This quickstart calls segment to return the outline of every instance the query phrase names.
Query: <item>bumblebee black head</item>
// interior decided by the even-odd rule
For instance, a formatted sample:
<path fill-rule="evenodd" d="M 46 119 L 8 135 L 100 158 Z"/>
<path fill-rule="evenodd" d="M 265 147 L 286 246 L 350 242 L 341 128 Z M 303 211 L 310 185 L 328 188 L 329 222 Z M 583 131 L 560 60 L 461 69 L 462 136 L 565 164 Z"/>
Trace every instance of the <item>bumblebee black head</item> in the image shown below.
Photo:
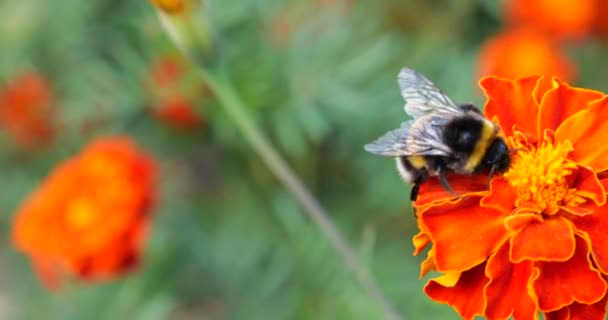
<path fill-rule="evenodd" d="M 492 172 L 505 172 L 509 168 L 510 162 L 510 152 L 505 142 L 502 138 L 496 138 L 491 144 L 487 150 L 482 160 L 480 169 L 488 168 L 492 168 Z"/>

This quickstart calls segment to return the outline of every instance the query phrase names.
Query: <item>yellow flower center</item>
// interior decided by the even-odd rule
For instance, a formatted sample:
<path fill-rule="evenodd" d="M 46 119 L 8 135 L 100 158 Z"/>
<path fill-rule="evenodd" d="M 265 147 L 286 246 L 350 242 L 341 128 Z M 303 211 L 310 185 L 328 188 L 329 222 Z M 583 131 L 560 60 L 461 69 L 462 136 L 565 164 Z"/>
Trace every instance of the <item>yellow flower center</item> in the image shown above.
<path fill-rule="evenodd" d="M 519 208 L 528 208 L 532 211 L 550 215 L 556 213 L 560 206 L 577 206 L 585 200 L 575 194 L 576 190 L 569 187 L 567 178 L 577 167 L 575 163 L 567 159 L 567 155 L 574 149 L 569 141 L 556 144 L 545 142 L 539 147 L 525 147 L 521 144 L 512 141 L 511 145 L 519 149 L 513 157 L 511 166 L 504 176 L 516 191 L 517 199 L 515 204 Z"/>
<path fill-rule="evenodd" d="M 86 199 L 76 199 L 69 205 L 66 216 L 66 219 L 70 227 L 74 228 L 76 230 L 82 230 L 91 227 L 92 224 L 96 219 L 98 213 L 94 204 L 90 200 Z"/>

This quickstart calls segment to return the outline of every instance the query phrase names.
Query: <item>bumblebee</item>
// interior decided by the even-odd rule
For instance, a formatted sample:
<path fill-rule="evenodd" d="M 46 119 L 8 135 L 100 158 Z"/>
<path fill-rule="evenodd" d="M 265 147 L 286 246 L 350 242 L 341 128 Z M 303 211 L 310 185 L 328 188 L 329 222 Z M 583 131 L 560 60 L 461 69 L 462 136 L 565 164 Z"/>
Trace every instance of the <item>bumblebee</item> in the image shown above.
<path fill-rule="evenodd" d="M 415 70 L 403 68 L 398 75 L 398 82 L 402 95 L 406 102 L 404 110 L 412 119 L 401 124 L 400 128 L 390 131 L 370 144 L 365 145 L 365 150 L 378 155 L 395 157 L 399 174 L 407 182 L 413 184 L 410 199 L 415 202 L 420 185 L 430 177 L 436 176 L 443 187 L 453 195 L 458 196 L 451 187 L 446 177 L 447 173 L 471 175 L 489 170 L 488 182 L 493 174 L 506 171 L 510 163 L 510 152 L 503 138 L 499 136 L 499 129 L 497 125 L 483 116 L 479 109 L 471 104 L 457 105 L 428 79 Z"/>

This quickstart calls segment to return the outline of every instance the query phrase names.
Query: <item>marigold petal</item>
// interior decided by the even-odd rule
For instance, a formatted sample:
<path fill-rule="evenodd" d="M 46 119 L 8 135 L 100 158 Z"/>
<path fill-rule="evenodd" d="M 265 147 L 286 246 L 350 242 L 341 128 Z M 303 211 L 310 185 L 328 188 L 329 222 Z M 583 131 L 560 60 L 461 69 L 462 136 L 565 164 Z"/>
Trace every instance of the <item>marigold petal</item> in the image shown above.
<path fill-rule="evenodd" d="M 451 287 L 449 288 L 456 286 L 462 274 L 461 272 L 448 272 L 436 278 L 430 280 L 429 282 L 431 281 L 444 287 Z"/>
<path fill-rule="evenodd" d="M 490 280 L 484 291 L 487 302 L 485 310 L 485 316 L 489 319 L 508 319 L 513 314 L 514 319 L 537 319 L 537 312 L 538 306 L 528 291 L 528 285 L 533 273 L 532 262 L 526 261 L 515 264 L 511 263 L 509 259 L 509 246 L 507 241 L 501 247 L 488 261 L 485 273 Z"/>
<path fill-rule="evenodd" d="M 415 249 L 413 255 L 415 256 L 419 254 L 425 248 L 431 243 L 431 239 L 430 238 L 426 232 L 420 232 L 413 238 L 413 242 Z"/>
<path fill-rule="evenodd" d="M 483 290 L 488 282 L 488 278 L 484 275 L 485 262 L 475 267 L 460 274 L 455 284 L 451 286 L 445 286 L 440 279 L 433 279 L 428 282 L 424 289 L 427 295 L 437 302 L 445 303 L 455 308 L 464 320 L 472 319 L 477 315 L 482 315 L 485 303 L 484 301 Z M 451 276 L 452 280 L 455 277 Z"/>
<path fill-rule="evenodd" d="M 512 262 L 517 263 L 525 260 L 538 261 L 564 261 L 570 259 L 574 253 L 575 247 L 574 231 L 570 223 L 564 217 L 550 217 L 541 222 L 536 220 L 532 220 L 510 239 L 511 247 L 510 258 Z"/>
<path fill-rule="evenodd" d="M 604 96 L 603 98 L 589 103 L 587 108 L 578 112 L 564 121 L 558 128 L 555 133 L 556 141 L 561 142 L 568 140 L 572 143 L 574 150 L 569 155 L 569 159 L 579 164 L 592 168 L 594 172 L 600 172 L 608 170 L 608 157 L 605 156 L 608 152 L 608 144 L 599 142 L 605 140 L 608 136 L 608 102 L 608 96 Z"/>
<path fill-rule="evenodd" d="M 576 237 L 576 249 L 574 254 L 570 260 L 562 262 L 537 262 L 537 266 L 539 271 L 538 277 L 533 282 L 533 287 L 538 299 L 539 306 L 542 311 L 547 312 L 557 310 L 576 301 L 580 303 L 591 304 L 598 302 L 605 296 L 608 285 L 602 277 L 600 272 L 593 268 L 592 264 L 589 258 L 589 249 L 585 241 L 581 237 Z"/>
<path fill-rule="evenodd" d="M 532 223 L 542 223 L 543 219 L 541 215 L 534 213 L 518 213 L 518 214 L 506 217 L 505 220 L 505 227 L 511 232 L 517 232 L 523 229 Z"/>
<path fill-rule="evenodd" d="M 544 314 L 545 316 L 545 320 L 571 320 L 570 310 L 567 306 L 558 310 L 550 312 Z"/>
<path fill-rule="evenodd" d="M 441 184 L 437 178 L 431 178 L 420 186 L 419 195 L 414 205 L 418 208 L 418 214 L 421 214 L 427 206 L 438 206 L 450 202 L 458 202 L 459 198 L 445 189 Z M 481 175 L 477 175 L 471 176 L 455 174 L 448 174 L 447 178 L 454 192 L 461 196 L 476 194 L 487 192 L 487 176 Z"/>
<path fill-rule="evenodd" d="M 603 206 L 606 202 L 606 192 L 601 182 L 598 178 L 594 171 L 586 167 L 578 166 L 576 170 L 569 177 L 569 184 L 572 188 L 577 190 L 576 195 L 585 197 L 594 201 L 597 206 Z"/>
<path fill-rule="evenodd" d="M 602 173 L 598 173 L 597 176 L 600 182 L 600 183 L 604 189 L 604 190 L 608 190 L 608 177 L 603 176 L 607 174 L 608 174 L 608 172 L 604 172 Z"/>
<path fill-rule="evenodd" d="M 486 260 L 487 258 L 507 236 L 501 212 L 490 208 L 479 207 L 480 196 L 470 196 L 455 204 L 446 204 L 440 207 L 431 207 L 420 216 L 421 223 L 425 225 L 429 235 L 434 244 L 437 270 L 442 272 L 449 271 L 464 271 Z"/>
<path fill-rule="evenodd" d="M 604 274 L 608 274 L 608 207 L 604 206 L 596 209 L 594 214 L 574 218 L 572 221 L 576 230 L 583 233 L 583 238 L 587 240 L 588 244 L 591 249 L 593 260 L 595 264 Z"/>
<path fill-rule="evenodd" d="M 432 248 L 427 254 L 427 258 L 421 263 L 420 278 L 421 279 L 425 277 L 429 272 L 434 271 L 436 270 L 434 254 L 434 248 Z"/>
<path fill-rule="evenodd" d="M 491 208 L 498 210 L 507 215 L 512 213 L 515 208 L 515 203 L 517 196 L 510 184 L 506 180 L 501 177 L 497 177 L 492 179 L 490 187 L 490 191 L 488 195 L 482 198 L 480 205 L 484 207 Z"/>
<path fill-rule="evenodd" d="M 598 302 L 592 304 L 588 304 L 574 303 L 569 306 L 568 307 L 570 315 L 570 320 L 604 320 L 606 316 L 606 306 L 608 299 L 605 295 L 604 298 Z"/>
<path fill-rule="evenodd" d="M 542 77 L 538 76 L 525 77 L 512 81 L 505 79 L 491 76 L 481 79 L 480 84 L 487 98 L 484 111 L 486 116 L 491 119 L 497 116 L 501 128 L 508 137 L 513 134 L 512 128 L 516 125 L 529 133 L 533 134 L 537 132 L 538 103 L 535 99 L 533 93 Z"/>
<path fill-rule="evenodd" d="M 125 233 L 122 237 L 118 237 L 97 252 L 89 257 L 87 263 L 81 263 L 77 266 L 79 275 L 84 278 L 93 279 L 111 278 L 121 272 L 130 270 L 138 265 L 139 261 L 139 253 L 141 251 L 149 229 L 149 220 L 146 218 L 134 223 Z"/>
<path fill-rule="evenodd" d="M 583 204 L 582 206 L 576 207 L 571 207 L 561 206 L 558 208 L 573 215 L 579 216 L 583 216 L 591 214 L 595 211 L 593 210 L 596 206 L 595 205 L 591 206 L 586 206 Z M 589 207 L 594 207 L 592 208 Z"/>
<path fill-rule="evenodd" d="M 538 134 L 539 138 L 546 129 L 555 130 L 568 118 L 578 112 L 586 108 L 587 104 L 592 101 L 597 100 L 604 96 L 601 92 L 593 90 L 572 87 L 567 84 L 555 79 L 556 87 L 548 91 L 540 102 Z"/>

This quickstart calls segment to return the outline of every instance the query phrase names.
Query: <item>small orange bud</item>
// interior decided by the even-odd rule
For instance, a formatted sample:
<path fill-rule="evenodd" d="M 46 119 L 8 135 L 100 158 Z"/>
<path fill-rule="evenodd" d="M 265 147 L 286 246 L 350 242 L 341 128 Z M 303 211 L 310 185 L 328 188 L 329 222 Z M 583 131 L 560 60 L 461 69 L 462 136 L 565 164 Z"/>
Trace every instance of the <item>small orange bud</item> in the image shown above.
<path fill-rule="evenodd" d="M 13 79 L 4 87 L 0 89 L 0 130 L 5 130 L 11 135 L 18 144 L 27 147 L 34 147 L 43 145 L 51 141 L 54 133 L 54 126 L 52 118 L 53 110 L 53 93 L 50 82 L 41 74 L 34 72 L 27 72 L 17 76 Z"/>
<path fill-rule="evenodd" d="M 200 128 L 204 125 L 204 119 L 194 111 L 194 108 L 191 102 L 183 97 L 178 96 L 172 99 L 160 103 L 154 110 L 153 115 L 159 120 L 174 128 L 179 129 L 192 130 Z"/>
<path fill-rule="evenodd" d="M 151 3 L 156 7 L 162 10 L 167 13 L 171 14 L 175 14 L 183 12 L 186 7 L 187 3 L 190 0 L 151 0 Z"/>

